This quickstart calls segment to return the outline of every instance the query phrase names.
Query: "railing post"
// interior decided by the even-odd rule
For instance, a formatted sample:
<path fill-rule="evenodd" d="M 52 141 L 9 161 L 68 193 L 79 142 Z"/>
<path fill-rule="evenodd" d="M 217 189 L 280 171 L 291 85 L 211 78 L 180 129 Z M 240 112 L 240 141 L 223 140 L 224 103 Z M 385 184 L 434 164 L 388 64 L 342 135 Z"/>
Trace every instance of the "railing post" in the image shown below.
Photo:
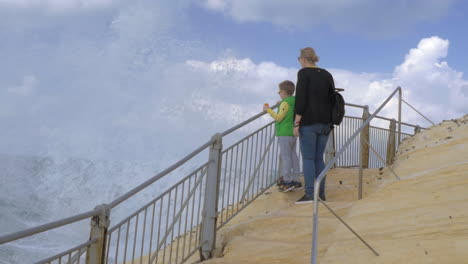
<path fill-rule="evenodd" d="M 209 162 L 207 170 L 207 177 L 204 201 L 204 207 L 202 213 L 202 219 L 200 237 L 200 257 L 202 261 L 213 257 L 213 252 L 215 248 L 217 223 L 217 216 L 218 200 L 221 166 L 222 144 L 222 134 L 215 134 L 213 138 L 215 142 L 210 146 L 209 155 Z"/>
<path fill-rule="evenodd" d="M 360 151 L 362 159 L 362 167 L 364 168 L 368 168 L 369 166 L 369 147 L 365 142 L 365 140 L 370 143 L 369 139 L 370 135 L 369 137 L 370 124 L 366 125 L 361 132 L 360 137 Z M 369 110 L 368 106 L 364 106 L 362 118 L 363 122 L 365 122 L 370 116 Z"/>
<path fill-rule="evenodd" d="M 86 264 L 103 264 L 105 255 L 106 248 L 107 231 L 110 224 L 110 213 L 111 209 L 108 205 L 104 204 L 96 207 L 95 209 L 99 209 L 100 211 L 99 215 L 92 216 L 91 223 L 90 240 L 96 239 L 96 242 L 90 245 L 86 255 Z"/>
<path fill-rule="evenodd" d="M 326 164 L 334 158 L 335 154 L 335 145 L 334 134 L 334 130 L 333 128 L 330 132 L 327 143 L 325 151 L 325 164 Z M 335 163 L 333 167 L 337 167 Z"/>
<path fill-rule="evenodd" d="M 394 119 L 393 118 L 391 122 L 390 120 L 390 124 L 389 129 L 390 129 L 389 136 L 387 144 L 387 151 L 386 160 L 387 164 L 385 165 L 389 165 L 393 164 L 393 161 L 395 157 L 396 147 L 396 136 L 395 138 L 396 130 L 396 120 Z"/>
<path fill-rule="evenodd" d="M 363 168 L 368 168 L 369 166 L 369 145 L 365 143 L 367 142 L 371 142 L 369 140 L 369 134 L 370 124 L 368 124 L 368 125 L 364 127 L 360 133 L 360 146 L 359 159 L 358 192 L 358 200 L 362 199 L 363 176 Z M 370 117 L 369 110 L 368 106 L 365 106 L 362 117 L 363 123 Z"/>
<path fill-rule="evenodd" d="M 402 119 L 401 121 L 402 109 L 402 91 L 401 87 L 396 88 L 398 89 L 398 147 L 401 142 L 401 125 Z"/>

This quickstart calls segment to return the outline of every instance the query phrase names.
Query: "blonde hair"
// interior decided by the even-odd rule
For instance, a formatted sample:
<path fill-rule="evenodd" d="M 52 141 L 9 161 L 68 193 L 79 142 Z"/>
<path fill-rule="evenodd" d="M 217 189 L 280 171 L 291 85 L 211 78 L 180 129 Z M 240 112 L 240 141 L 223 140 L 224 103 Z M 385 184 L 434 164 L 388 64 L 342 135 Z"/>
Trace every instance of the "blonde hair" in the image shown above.
<path fill-rule="evenodd" d="M 286 80 L 279 84 L 279 89 L 284 91 L 289 95 L 293 95 L 295 91 L 295 85 L 292 81 Z"/>
<path fill-rule="evenodd" d="M 309 62 L 311 63 L 315 63 L 319 61 L 319 57 L 317 56 L 315 51 L 314 49 L 310 47 L 306 47 L 306 48 L 301 49 L 300 56 L 301 57 L 305 59 Z"/>

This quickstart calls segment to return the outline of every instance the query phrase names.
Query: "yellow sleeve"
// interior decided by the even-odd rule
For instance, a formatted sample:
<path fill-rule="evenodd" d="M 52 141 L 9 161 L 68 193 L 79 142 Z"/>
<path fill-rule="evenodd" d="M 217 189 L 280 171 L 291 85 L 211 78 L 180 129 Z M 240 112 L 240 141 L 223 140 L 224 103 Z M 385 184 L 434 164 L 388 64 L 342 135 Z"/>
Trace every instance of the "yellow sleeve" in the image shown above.
<path fill-rule="evenodd" d="M 276 113 L 270 109 L 267 110 L 267 112 L 276 120 L 274 121 L 280 122 L 284 119 L 289 109 L 289 104 L 285 102 L 282 102 L 279 107 L 279 111 L 280 112 Z"/>

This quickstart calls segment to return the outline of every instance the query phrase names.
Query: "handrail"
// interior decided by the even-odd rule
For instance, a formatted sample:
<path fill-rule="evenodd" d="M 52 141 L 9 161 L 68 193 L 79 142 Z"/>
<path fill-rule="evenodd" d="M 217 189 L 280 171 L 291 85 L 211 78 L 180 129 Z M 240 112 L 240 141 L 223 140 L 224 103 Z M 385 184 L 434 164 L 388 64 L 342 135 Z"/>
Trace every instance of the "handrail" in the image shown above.
<path fill-rule="evenodd" d="M 227 135 L 244 126 L 257 119 L 262 116 L 266 114 L 266 112 L 261 111 L 263 112 L 259 113 L 258 114 L 235 126 L 221 133 L 221 137 L 227 136 Z M 271 109 L 274 109 L 279 106 L 279 102 L 271 107 Z"/>
<path fill-rule="evenodd" d="M 433 125 L 435 125 L 435 123 L 433 122 L 417 110 L 407 102 L 405 100 L 401 99 L 402 103 L 403 102 L 415 111 L 424 118 L 428 121 Z"/>
<path fill-rule="evenodd" d="M 81 254 L 81 249 L 90 245 L 97 242 L 97 239 L 92 239 L 94 240 L 89 240 L 82 244 L 70 249 L 43 260 L 35 263 L 36 264 L 42 264 L 49 263 L 54 260 L 58 258 L 60 258 L 68 254 L 70 254 L 74 252 L 75 251 L 80 250 L 79 254 L 80 252 Z M 69 264 L 73 263 L 77 260 L 70 260 L 73 262 L 69 263 Z"/>
<path fill-rule="evenodd" d="M 262 116 L 266 114 L 265 112 L 261 112 L 245 121 L 225 131 L 221 133 L 222 138 L 223 137 L 246 125 Z M 368 107 L 364 105 L 360 105 L 349 103 L 345 103 L 346 106 L 349 106 L 358 108 L 362 108 L 363 109 Z M 274 109 L 279 106 L 279 102 L 271 107 L 271 109 Z"/>
<path fill-rule="evenodd" d="M 313 233 L 311 255 L 311 260 L 312 264 L 317 264 L 317 248 L 318 226 L 318 203 L 319 187 L 321 182 L 327 173 L 333 165 L 340 157 L 344 151 L 348 148 L 351 143 L 359 134 L 371 121 L 383 108 L 391 99 L 398 91 L 401 95 L 401 87 L 397 87 L 391 94 L 368 119 L 363 122 L 363 123 L 346 142 L 342 147 L 335 155 L 332 160 L 328 163 L 319 175 L 315 181 L 314 185 L 314 189 L 313 210 Z"/>
<path fill-rule="evenodd" d="M 346 106 L 357 107 L 355 108 L 360 108 L 364 109 L 369 107 L 365 105 L 360 105 L 349 103 L 345 103 Z"/>
<path fill-rule="evenodd" d="M 375 118 L 382 119 L 387 121 L 391 121 L 395 119 L 393 119 L 381 116 L 377 116 L 379 115 L 375 116 Z M 407 126 L 415 128 L 419 127 L 418 125 L 408 124 L 410 123 L 401 122 L 401 124 Z M 397 120 L 394 121 L 397 123 L 399 123 L 399 121 Z M 421 127 L 419 128 L 425 129 L 427 128 Z"/>
<path fill-rule="evenodd" d="M 45 224 L 36 227 L 13 233 L 5 235 L 0 237 L 0 245 L 6 243 L 17 240 L 22 238 L 40 233 L 45 231 L 63 226 L 69 224 L 80 221 L 98 214 L 102 211 L 99 207 L 94 210 L 79 214 L 66 218 Z"/>

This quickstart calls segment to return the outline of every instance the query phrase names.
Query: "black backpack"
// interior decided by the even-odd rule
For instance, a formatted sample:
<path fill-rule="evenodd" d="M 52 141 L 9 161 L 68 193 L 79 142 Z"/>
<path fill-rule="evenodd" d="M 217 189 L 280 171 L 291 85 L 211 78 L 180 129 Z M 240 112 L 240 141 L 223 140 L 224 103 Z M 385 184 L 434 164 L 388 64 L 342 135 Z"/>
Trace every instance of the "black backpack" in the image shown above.
<path fill-rule="evenodd" d="M 332 124 L 336 125 L 340 125 L 344 117 L 345 113 L 345 102 L 343 97 L 338 91 L 334 90 L 331 95 L 332 109 L 332 116 L 331 120 Z"/>

